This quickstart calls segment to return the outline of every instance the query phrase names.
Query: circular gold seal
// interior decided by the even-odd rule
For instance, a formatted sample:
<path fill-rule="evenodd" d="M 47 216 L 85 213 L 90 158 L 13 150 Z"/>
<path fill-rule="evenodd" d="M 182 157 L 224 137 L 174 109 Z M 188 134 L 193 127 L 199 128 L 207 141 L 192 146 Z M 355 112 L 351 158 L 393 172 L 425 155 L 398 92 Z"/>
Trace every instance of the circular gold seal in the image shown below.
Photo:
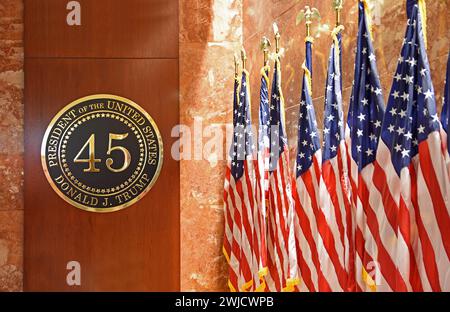
<path fill-rule="evenodd" d="M 118 96 L 106 94 L 97 94 L 78 99 L 64 107 L 51 121 L 45 133 L 41 148 L 41 160 L 45 175 L 49 183 L 59 196 L 74 206 L 84 210 L 96 212 L 112 212 L 128 207 L 139 200 L 149 191 L 156 181 L 160 172 L 163 161 L 163 145 L 160 133 L 154 121 L 148 113 L 131 100 Z"/>

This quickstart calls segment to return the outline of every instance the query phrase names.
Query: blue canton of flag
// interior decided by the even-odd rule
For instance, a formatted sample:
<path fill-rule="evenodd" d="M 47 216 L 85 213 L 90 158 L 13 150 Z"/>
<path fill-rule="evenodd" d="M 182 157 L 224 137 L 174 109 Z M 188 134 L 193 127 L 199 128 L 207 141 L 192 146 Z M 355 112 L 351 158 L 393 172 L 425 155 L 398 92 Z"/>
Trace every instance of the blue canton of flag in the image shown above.
<path fill-rule="evenodd" d="M 418 16 L 418 5 L 408 8 L 409 16 L 407 29 L 392 88 L 386 110 L 382 133 L 382 139 L 391 151 L 392 162 L 399 176 L 402 168 L 409 166 L 412 159 L 418 152 L 418 147 L 421 142 L 427 139 L 429 134 L 434 131 L 439 131 L 440 124 L 436 109 L 434 90 L 431 79 L 430 68 L 426 53 L 421 22 Z M 408 1 L 409 6 L 416 1 Z"/>
<path fill-rule="evenodd" d="M 360 25 L 359 34 L 357 42 L 357 52 L 355 62 L 355 73 L 353 89 L 349 107 L 348 118 L 348 124 L 352 141 L 352 148 L 351 146 L 352 157 L 357 163 L 359 170 L 363 169 L 367 164 L 372 163 L 375 159 L 378 142 L 381 131 L 382 122 L 384 114 L 384 103 L 381 86 L 376 64 L 375 53 L 365 19 L 363 8 L 360 11 L 360 20 L 364 21 Z M 359 7 L 364 7 L 361 2 Z"/>
<path fill-rule="evenodd" d="M 441 120 L 443 128 L 447 135 L 447 143 L 446 141 L 448 153 L 449 152 L 450 154 L 450 141 L 449 143 L 450 138 L 448 126 L 449 126 L 450 108 L 450 52 L 448 56 L 447 70 L 445 86 L 443 105 L 442 109 Z"/>
<path fill-rule="evenodd" d="M 241 109 L 242 107 L 243 109 L 243 105 L 239 105 L 240 96 L 239 93 L 240 85 L 239 78 L 237 75 L 234 79 L 234 85 L 233 104 L 233 130 L 235 130 L 237 125 L 240 114 L 242 114 Z M 232 154 L 234 150 L 233 146 L 229 147 L 231 148 L 230 153 Z"/>
<path fill-rule="evenodd" d="M 294 224 L 294 206 L 292 198 L 291 175 L 289 165 L 289 152 L 287 144 L 287 139 L 285 135 L 284 102 L 281 87 L 281 73 L 279 55 L 275 61 L 274 77 L 272 84 L 272 89 L 270 113 L 270 146 L 269 191 L 268 228 L 268 265 L 269 273 L 267 277 L 267 285 L 269 291 L 294 291 L 299 281 L 298 277 L 297 256 L 295 241 Z"/>
<path fill-rule="evenodd" d="M 425 0 L 407 0 L 408 19 L 406 32 L 383 122 L 382 131 L 377 153 L 377 162 L 380 166 L 374 176 L 385 179 L 378 185 L 383 197 L 378 212 L 382 213 L 383 209 L 394 210 L 395 215 L 390 218 L 390 224 L 397 233 L 397 243 L 395 251 L 396 267 L 401 276 L 397 281 L 396 290 L 403 291 L 440 291 L 450 289 L 450 280 L 444 277 L 448 272 L 450 264 L 450 218 L 448 202 L 449 179 L 446 170 L 440 134 L 441 126 L 436 110 L 436 102 L 431 77 L 430 68 L 426 52 L 426 36 L 424 32 L 425 8 Z M 385 211 L 387 216 L 392 212 Z"/>
<path fill-rule="evenodd" d="M 234 208 L 230 201 L 230 193 L 232 190 L 230 186 L 231 174 L 231 168 L 227 164 L 224 187 L 224 214 L 225 224 L 223 246 L 223 252 L 229 266 L 229 275 L 228 284 L 231 291 L 239 289 L 239 274 L 240 272 L 238 255 L 234 254 L 232 251 L 232 247 L 237 243 L 233 236 L 237 229 L 234 223 Z M 239 107 L 238 105 L 239 99 L 239 78 L 236 74 L 234 78 L 233 101 L 233 134 L 238 120 Z M 230 148 L 230 156 L 234 153 L 234 137 L 233 135 L 233 142 Z"/>
<path fill-rule="evenodd" d="M 269 99 L 269 94 L 268 90 L 269 80 L 268 75 L 270 68 L 267 64 L 261 70 L 260 102 L 259 109 L 259 126 L 258 147 L 257 190 L 257 196 L 258 206 L 255 210 L 255 214 L 254 218 L 255 224 L 255 230 L 258 232 L 256 244 L 259 248 L 258 262 L 259 268 L 258 272 L 259 282 L 259 286 L 255 287 L 256 291 L 267 291 L 267 285 L 265 281 L 265 277 L 268 273 L 267 260 L 267 213 L 269 197 L 269 150 L 270 146 L 269 135 L 270 120 Z M 256 277 L 254 281 L 258 282 Z"/>
<path fill-rule="evenodd" d="M 308 74 L 305 72 L 303 79 L 303 89 L 301 95 L 300 108 L 298 126 L 298 143 L 296 169 L 296 176 L 298 177 L 312 166 L 313 156 L 320 147 L 319 136 L 318 134 L 316 116 L 312 99 L 311 81 L 312 77 L 312 43 L 308 41 L 306 44 L 306 59 L 305 64 Z"/>
<path fill-rule="evenodd" d="M 333 236 L 334 244 L 328 243 L 324 245 L 326 252 L 330 255 L 330 259 L 321 264 L 324 271 L 331 270 L 330 264 L 334 267 L 334 271 L 338 278 L 338 282 L 330 285 L 332 290 L 351 291 L 355 288 L 354 277 L 354 262 L 352 214 L 350 200 L 350 195 L 347 162 L 347 152 L 344 139 L 344 120 L 342 104 L 341 47 L 341 32 L 344 26 L 337 26 L 332 32 L 333 43 L 331 48 L 328 69 L 325 100 L 323 136 L 324 146 L 322 165 L 322 187 L 329 194 L 320 198 L 320 205 Z"/>
<path fill-rule="evenodd" d="M 320 258 L 317 247 L 318 243 L 317 240 L 319 232 L 317 224 L 320 219 L 319 199 L 322 195 L 318 186 L 321 174 L 321 152 L 315 112 L 312 99 L 312 49 L 313 39 L 310 37 L 306 37 L 306 50 L 305 61 L 302 66 L 304 71 L 303 82 L 300 100 L 300 109 L 298 123 L 298 133 L 295 188 L 293 186 L 293 196 L 295 204 L 295 210 L 296 214 L 294 220 L 297 248 L 297 260 L 302 282 L 300 286 L 300 291 L 329 291 L 330 288 L 320 267 Z M 323 235 L 323 226 L 320 231 Z"/>
<path fill-rule="evenodd" d="M 336 35 L 336 39 L 331 49 L 328 65 L 327 80 L 324 116 L 325 116 L 323 134 L 324 147 L 323 162 L 335 157 L 336 157 L 340 142 L 344 139 L 344 119 L 342 107 L 342 89 L 340 52 L 338 53 L 341 49 L 341 34 L 339 31 Z"/>
<path fill-rule="evenodd" d="M 377 190 L 373 187 L 373 171 L 384 114 L 384 101 L 376 63 L 375 51 L 372 43 L 372 39 L 369 8 L 365 0 L 359 0 L 359 22 L 352 94 L 350 101 L 346 133 L 346 139 L 349 158 L 349 175 L 355 224 L 355 278 L 358 288 L 363 291 L 386 291 L 395 289 L 396 285 L 395 278 L 395 264 L 386 250 L 384 242 L 379 233 L 379 223 L 371 202 L 376 202 L 379 195 Z M 369 276 L 374 261 L 379 261 L 381 274 L 378 271 Z M 384 219 L 382 223 L 388 223 Z M 381 273 L 386 278 L 382 278 Z"/>
<path fill-rule="evenodd" d="M 272 85 L 272 91 L 270 109 L 270 115 L 269 119 L 270 123 L 270 127 L 269 131 L 270 137 L 270 172 L 276 170 L 277 165 L 281 155 L 284 151 L 287 145 L 287 139 L 285 135 L 284 120 L 284 108 L 282 104 L 281 81 L 281 74 L 280 69 L 279 60 L 276 60 L 275 63 L 274 73 Z"/>
<path fill-rule="evenodd" d="M 254 146 L 252 137 L 253 135 L 251 126 L 250 95 L 248 92 L 248 72 L 244 70 L 242 74 L 241 88 L 237 105 L 235 105 L 234 114 L 235 118 L 234 127 L 234 134 L 232 150 L 231 174 L 236 180 L 243 176 L 244 170 L 244 162 L 247 158 L 247 156 L 252 156 L 255 146 Z"/>
<path fill-rule="evenodd" d="M 270 117 L 269 101 L 268 86 L 268 76 L 269 70 L 268 66 L 264 66 L 262 70 L 261 84 L 260 93 L 260 98 L 259 121 L 259 149 L 261 152 L 264 148 L 269 147 L 269 143 L 265 141 L 269 139 Z"/>

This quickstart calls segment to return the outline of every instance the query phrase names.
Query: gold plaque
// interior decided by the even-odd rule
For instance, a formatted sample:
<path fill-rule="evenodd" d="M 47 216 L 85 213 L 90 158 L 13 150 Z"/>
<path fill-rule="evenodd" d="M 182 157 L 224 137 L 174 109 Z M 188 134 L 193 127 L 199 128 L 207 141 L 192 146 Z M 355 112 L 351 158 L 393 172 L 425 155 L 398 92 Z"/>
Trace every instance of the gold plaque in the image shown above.
<path fill-rule="evenodd" d="M 112 212 L 128 207 L 142 198 L 152 187 L 158 178 L 163 161 L 163 145 L 160 133 L 154 121 L 148 113 L 131 100 L 118 96 L 106 94 L 97 94 L 78 99 L 64 107 L 51 121 L 45 133 L 41 148 L 41 160 L 45 175 L 48 181 L 57 194 L 66 201 L 76 207 L 84 210 L 96 212 Z"/>

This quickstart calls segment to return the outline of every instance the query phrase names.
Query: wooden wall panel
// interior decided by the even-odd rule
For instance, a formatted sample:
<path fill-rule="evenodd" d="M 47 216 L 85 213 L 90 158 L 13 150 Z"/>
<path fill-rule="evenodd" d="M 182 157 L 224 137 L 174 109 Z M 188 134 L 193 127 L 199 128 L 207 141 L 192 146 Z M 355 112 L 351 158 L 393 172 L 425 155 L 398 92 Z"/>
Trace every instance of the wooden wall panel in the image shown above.
<path fill-rule="evenodd" d="M 26 72 L 25 91 L 26 105 L 25 118 L 26 146 L 25 169 L 25 275 L 24 288 L 31 291 L 52 290 L 97 290 L 125 291 L 179 290 L 179 165 L 170 155 L 170 148 L 174 140 L 171 136 L 171 128 L 178 123 L 178 62 L 173 60 L 62 60 L 26 59 Z M 52 117 L 64 106 L 77 98 L 94 93 L 109 93 L 124 96 L 138 103 L 151 115 L 159 127 L 165 147 L 164 160 L 161 174 L 155 185 L 146 196 L 133 206 L 117 212 L 102 214 L 86 212 L 71 206 L 65 202 L 52 190 L 43 173 L 40 161 L 40 145 L 46 128 Z M 66 283 L 66 263 L 72 260 L 80 261 L 82 273 L 81 287 L 69 287 Z"/>
<path fill-rule="evenodd" d="M 179 164 L 169 155 L 172 143 L 171 130 L 179 121 L 178 22 L 178 0 L 81 0 L 81 26 L 67 26 L 66 21 L 66 0 L 25 0 L 25 212 L 24 291 L 177 291 L 180 285 L 179 200 Z M 116 212 L 101 214 L 83 211 L 68 204 L 55 193 L 45 178 L 40 160 L 40 147 L 46 127 L 57 112 L 72 101 L 87 95 L 100 93 L 119 95 L 135 101 L 153 117 L 162 135 L 164 146 L 164 161 L 161 173 L 153 188 L 138 202 L 130 207 Z M 67 263 L 73 260 L 81 264 L 81 286 L 66 285 Z"/>
<path fill-rule="evenodd" d="M 66 6 L 69 1 L 61 0 L 25 0 L 25 49 L 27 57 L 93 57 L 116 58 L 178 58 L 178 0 L 78 0 L 81 6 L 81 26 L 67 26 L 66 17 L 68 13 Z"/>

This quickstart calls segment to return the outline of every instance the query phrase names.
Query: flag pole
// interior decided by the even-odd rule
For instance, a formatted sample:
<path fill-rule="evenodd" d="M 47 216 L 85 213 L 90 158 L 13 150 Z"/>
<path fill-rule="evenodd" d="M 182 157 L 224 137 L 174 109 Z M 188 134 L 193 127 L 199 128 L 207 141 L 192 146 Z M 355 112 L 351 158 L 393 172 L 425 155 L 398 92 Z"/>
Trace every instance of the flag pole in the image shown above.
<path fill-rule="evenodd" d="M 305 8 L 306 12 L 305 10 L 306 25 L 306 29 L 307 37 L 310 37 L 310 30 L 312 21 L 311 20 L 311 12 L 309 6 L 306 6 Z"/>
<path fill-rule="evenodd" d="M 244 48 L 242 46 L 241 51 L 241 57 L 243 70 L 247 69 L 246 68 L 246 64 L 247 58 L 246 53 Z"/>
<path fill-rule="evenodd" d="M 336 27 L 340 26 L 341 24 L 341 11 L 343 8 L 343 0 L 333 0 L 333 8 L 335 9 L 336 15 Z"/>
<path fill-rule="evenodd" d="M 308 42 L 312 44 L 314 41 L 313 37 L 311 37 L 311 26 L 313 18 L 319 19 L 320 21 L 320 15 L 319 11 L 315 8 L 310 8 L 309 6 L 305 6 L 305 7 L 301 12 L 300 18 L 299 21 L 303 19 L 305 19 L 307 38 L 306 36 L 305 42 Z M 306 64 L 306 59 L 305 61 L 302 65 L 302 67 L 305 72 L 310 94 L 312 97 L 312 77 L 310 69 L 308 68 Z"/>
<path fill-rule="evenodd" d="M 280 50 L 279 45 L 280 35 L 278 31 L 275 37 L 276 43 L 276 53 L 279 53 Z"/>
<path fill-rule="evenodd" d="M 237 55 L 236 57 L 236 54 L 234 54 L 234 55 L 234 60 L 235 74 L 235 78 L 239 77 L 238 76 L 239 62 Z"/>
<path fill-rule="evenodd" d="M 310 37 L 311 31 L 310 31 L 312 20 L 312 12 L 309 6 L 305 6 L 305 13 L 306 29 L 307 37 Z"/>
<path fill-rule="evenodd" d="M 264 36 L 261 41 L 261 45 L 260 45 L 262 52 L 263 50 L 264 58 L 264 67 L 268 65 L 268 62 L 269 48 L 271 45 L 270 40 L 266 37 Z"/>
<path fill-rule="evenodd" d="M 276 53 L 278 54 L 280 50 L 279 44 L 280 38 L 281 37 L 279 32 L 278 27 L 276 23 L 273 24 L 273 25 L 275 36 L 275 41 Z"/>

